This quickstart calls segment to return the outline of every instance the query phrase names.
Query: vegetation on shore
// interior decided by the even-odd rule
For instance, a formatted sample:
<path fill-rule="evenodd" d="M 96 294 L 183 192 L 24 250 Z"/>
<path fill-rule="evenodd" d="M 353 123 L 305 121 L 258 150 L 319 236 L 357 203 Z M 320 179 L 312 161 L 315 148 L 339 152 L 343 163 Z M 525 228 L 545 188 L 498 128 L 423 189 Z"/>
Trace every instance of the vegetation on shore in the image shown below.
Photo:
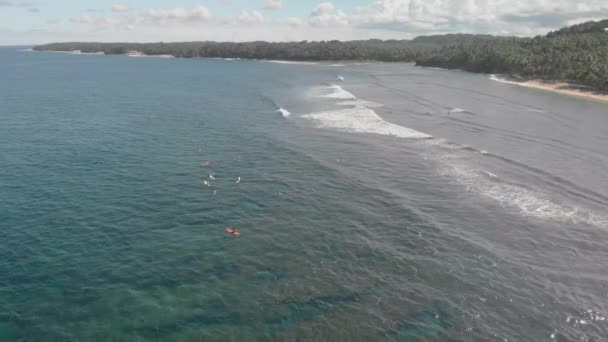
<path fill-rule="evenodd" d="M 495 39 L 458 44 L 446 45 L 427 54 L 423 54 L 416 59 L 417 65 L 439 67 L 451 69 L 455 68 L 473 72 L 478 72 L 494 74 L 509 74 L 512 78 L 521 80 L 536 79 L 570 82 L 608 91 L 608 25 L 608 20 L 598 22 L 590 22 L 566 28 L 541 36 L 529 38 Z"/>
<path fill-rule="evenodd" d="M 538 79 L 570 82 L 608 91 L 608 19 L 597 22 L 590 22 L 561 29 L 542 36 L 532 38 L 498 37 L 487 35 L 456 34 L 418 37 L 412 40 L 371 40 L 342 42 L 338 41 L 277 43 L 261 42 L 233 43 L 219 42 L 147 43 L 58 43 L 36 46 L 35 51 L 62 51 L 103 52 L 107 54 L 124 54 L 130 51 L 138 51 L 148 55 L 172 55 L 176 57 L 192 58 L 197 57 L 218 58 L 266 59 L 300 61 L 373 60 L 387 62 L 414 62 L 418 65 L 496 74 L 507 74 L 516 79 Z"/>

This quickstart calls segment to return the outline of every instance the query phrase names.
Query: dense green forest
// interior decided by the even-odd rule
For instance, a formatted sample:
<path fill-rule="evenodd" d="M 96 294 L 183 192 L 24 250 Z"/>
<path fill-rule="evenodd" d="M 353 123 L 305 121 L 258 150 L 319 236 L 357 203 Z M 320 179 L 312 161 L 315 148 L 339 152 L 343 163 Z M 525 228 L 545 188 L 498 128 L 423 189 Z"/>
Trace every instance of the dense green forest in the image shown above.
<path fill-rule="evenodd" d="M 389 62 L 414 62 L 418 65 L 464 70 L 474 72 L 508 74 L 517 79 L 528 79 L 532 78 L 572 82 L 608 91 L 608 19 L 598 22 L 590 22 L 561 29 L 542 36 L 532 38 L 498 37 L 487 35 L 454 34 L 418 37 L 412 40 L 386 40 L 301 42 L 280 43 L 258 42 L 237 43 L 219 42 L 145 43 L 56 43 L 34 47 L 40 51 L 62 51 L 103 52 L 107 54 L 124 54 L 130 51 L 137 51 L 150 55 L 171 55 L 188 58 L 202 57 L 213 58 L 273 59 L 306 61 L 371 60 Z"/>
<path fill-rule="evenodd" d="M 139 51 L 149 55 L 171 54 L 177 57 L 194 58 L 192 57 L 259 59 L 293 60 L 304 61 L 345 60 L 411 61 L 423 50 L 429 50 L 435 47 L 424 43 L 414 45 L 409 41 L 392 41 L 368 40 L 343 42 L 337 41 L 309 42 L 270 43 L 261 41 L 242 43 L 216 42 L 148 43 L 144 44 L 128 43 L 59 43 L 35 47 L 36 50 L 43 50 L 64 51 L 79 50 L 83 52 L 104 52 L 108 54 L 122 54 L 132 51 Z"/>
<path fill-rule="evenodd" d="M 608 19 L 598 22 L 591 22 L 573 26 L 549 33 L 548 35 L 530 38 L 493 39 L 445 45 L 428 53 L 424 53 L 418 56 L 416 60 L 417 65 L 447 68 L 451 69 L 455 68 L 475 72 L 508 74 L 518 79 L 538 79 L 564 81 L 580 84 L 603 90 L 608 90 L 608 26 Z"/>

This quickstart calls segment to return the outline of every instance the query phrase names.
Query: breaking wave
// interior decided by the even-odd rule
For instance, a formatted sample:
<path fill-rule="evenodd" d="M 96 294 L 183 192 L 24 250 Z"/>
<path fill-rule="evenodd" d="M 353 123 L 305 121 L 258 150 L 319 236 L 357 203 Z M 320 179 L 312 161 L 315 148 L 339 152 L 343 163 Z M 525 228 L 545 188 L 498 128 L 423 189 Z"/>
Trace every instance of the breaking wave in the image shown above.
<path fill-rule="evenodd" d="M 566 223 L 582 223 L 599 227 L 608 228 L 608 217 L 594 213 L 586 209 L 558 202 L 539 192 L 503 181 L 495 174 L 487 171 L 477 170 L 463 162 L 459 163 L 450 158 L 442 167 L 441 173 L 453 177 L 469 190 L 494 200 L 504 206 L 516 209 L 523 215 L 540 219 L 551 220 Z"/>
<path fill-rule="evenodd" d="M 431 136 L 421 132 L 416 131 L 412 129 L 387 122 L 380 117 L 371 109 L 361 106 L 351 108 L 327 111 L 304 115 L 303 118 L 311 119 L 317 122 L 321 128 L 331 128 L 353 133 L 363 133 L 384 135 L 402 138 L 409 138 L 422 139 L 431 138 Z"/>
<path fill-rule="evenodd" d="M 270 63 L 280 64 L 299 65 L 315 65 L 319 63 L 314 62 L 294 61 L 272 60 L 264 60 L 261 62 Z"/>
<path fill-rule="evenodd" d="M 375 111 L 370 108 L 383 106 L 380 104 L 359 99 L 353 94 L 347 91 L 340 86 L 333 84 L 329 86 L 330 94 L 316 95 L 325 98 L 344 100 L 337 103 L 338 105 L 351 107 L 350 108 L 331 110 L 308 114 L 303 116 L 303 118 L 314 120 L 318 123 L 318 127 L 323 128 L 330 128 L 352 133 L 360 133 L 375 134 L 405 138 L 424 139 L 431 138 L 431 136 L 415 130 L 388 122 L 381 118 Z"/>
<path fill-rule="evenodd" d="M 332 84 L 329 88 L 333 91 L 329 94 L 322 96 L 326 98 L 342 99 L 357 100 L 357 97 L 351 93 L 345 90 L 340 86 Z"/>
<path fill-rule="evenodd" d="M 304 115 L 303 118 L 314 120 L 318 123 L 318 127 L 336 129 L 344 132 L 374 134 L 413 139 L 423 139 L 424 146 L 441 148 L 445 151 L 432 158 L 439 162 L 441 173 L 454 178 L 469 190 L 496 201 L 501 205 L 507 208 L 514 208 L 523 215 L 540 219 L 552 220 L 565 223 L 580 223 L 608 228 L 608 216 L 598 214 L 585 208 L 565 203 L 561 203 L 541 192 L 516 184 L 509 183 L 490 171 L 478 169 L 465 160 L 473 153 L 484 157 L 493 157 L 487 151 L 452 143 L 444 139 L 438 139 L 421 132 L 385 121 L 373 110 L 369 108 L 375 104 L 359 99 L 351 93 L 336 85 L 330 85 L 331 93 L 319 96 L 326 98 L 340 99 L 339 105 L 353 106 L 349 108 L 325 111 Z M 450 112 L 467 113 L 465 109 L 451 108 Z"/>
<path fill-rule="evenodd" d="M 291 113 L 285 109 L 284 108 L 280 108 L 276 111 L 278 112 L 285 118 L 289 118 L 291 115 Z"/>
<path fill-rule="evenodd" d="M 370 108 L 376 108 L 383 107 L 383 105 L 378 103 L 358 99 L 354 99 L 352 100 L 348 100 L 339 102 L 338 104 L 344 106 L 360 106 Z"/>

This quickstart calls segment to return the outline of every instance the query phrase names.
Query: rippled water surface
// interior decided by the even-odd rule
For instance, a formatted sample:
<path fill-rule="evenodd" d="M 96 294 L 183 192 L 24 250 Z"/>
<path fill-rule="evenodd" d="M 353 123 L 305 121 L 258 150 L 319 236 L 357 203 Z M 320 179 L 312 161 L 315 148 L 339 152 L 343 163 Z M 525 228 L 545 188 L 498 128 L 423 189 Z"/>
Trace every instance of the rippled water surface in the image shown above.
<path fill-rule="evenodd" d="M 495 82 L 483 75 L 418 68 L 408 64 L 292 64 L 243 61 L 138 58 L 30 52 L 1 47 L 0 51 L 0 341 L 606 341 L 608 330 L 608 104 Z M 240 237 L 226 235 L 229 226 L 240 230 Z"/>

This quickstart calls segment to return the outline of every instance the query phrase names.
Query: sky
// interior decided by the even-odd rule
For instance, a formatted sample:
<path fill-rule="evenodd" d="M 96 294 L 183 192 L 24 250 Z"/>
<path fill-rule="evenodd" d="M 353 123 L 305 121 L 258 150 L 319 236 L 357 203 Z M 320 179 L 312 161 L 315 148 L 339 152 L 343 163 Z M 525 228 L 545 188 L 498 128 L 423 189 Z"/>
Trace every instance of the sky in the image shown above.
<path fill-rule="evenodd" d="M 588 21 L 608 19 L 608 0 L 334 0 L 330 1 L 300 0 L 52 0 L 0 0 L 0 45 L 20 45 L 68 41 L 136 42 L 213 40 L 218 41 L 245 41 L 260 40 L 275 41 L 379 39 L 408 39 L 421 35 L 452 33 L 478 33 L 502 35 L 529 36 L 543 34 L 561 27 Z"/>

